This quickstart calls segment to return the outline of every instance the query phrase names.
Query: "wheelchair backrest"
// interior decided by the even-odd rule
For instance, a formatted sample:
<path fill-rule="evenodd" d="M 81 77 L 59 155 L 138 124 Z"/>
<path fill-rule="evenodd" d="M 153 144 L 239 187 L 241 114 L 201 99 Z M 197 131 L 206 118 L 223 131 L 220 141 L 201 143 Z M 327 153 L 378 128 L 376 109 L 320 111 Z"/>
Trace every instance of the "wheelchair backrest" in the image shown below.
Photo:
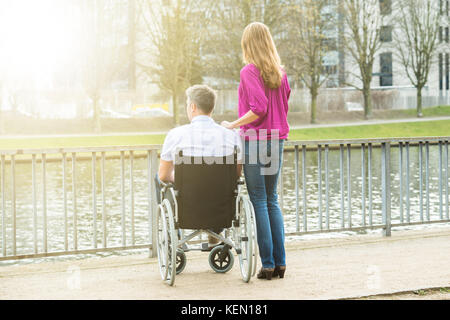
<path fill-rule="evenodd" d="M 196 157 L 184 156 L 181 152 L 176 156 L 175 167 L 175 189 L 177 192 L 178 216 L 178 227 L 184 229 L 203 229 L 226 228 L 230 228 L 235 214 L 237 189 L 237 168 L 236 153 L 227 157 Z"/>

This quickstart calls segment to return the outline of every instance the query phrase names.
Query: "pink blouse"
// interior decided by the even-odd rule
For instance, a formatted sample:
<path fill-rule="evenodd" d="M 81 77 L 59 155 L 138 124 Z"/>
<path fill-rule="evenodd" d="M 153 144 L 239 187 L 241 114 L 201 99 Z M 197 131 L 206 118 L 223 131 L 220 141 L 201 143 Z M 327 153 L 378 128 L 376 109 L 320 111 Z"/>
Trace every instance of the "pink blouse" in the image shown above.
<path fill-rule="evenodd" d="M 287 139 L 289 131 L 289 125 L 287 121 L 288 107 L 288 102 L 291 91 L 286 74 L 284 73 L 280 87 L 276 89 L 271 89 L 265 86 L 259 70 L 254 64 L 248 64 L 240 71 L 239 99 L 238 108 L 239 118 L 246 114 L 250 110 L 260 117 L 253 122 L 241 127 L 241 136 L 245 136 L 245 140 L 252 140 Z M 277 130 L 278 136 L 273 132 L 273 130 Z"/>

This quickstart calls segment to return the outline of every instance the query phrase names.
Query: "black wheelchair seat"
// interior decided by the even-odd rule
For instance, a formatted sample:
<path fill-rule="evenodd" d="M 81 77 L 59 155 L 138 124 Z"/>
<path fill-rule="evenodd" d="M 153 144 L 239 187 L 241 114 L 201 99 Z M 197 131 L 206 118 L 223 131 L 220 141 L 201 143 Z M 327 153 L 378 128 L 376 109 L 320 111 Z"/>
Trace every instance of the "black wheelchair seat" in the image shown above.
<path fill-rule="evenodd" d="M 236 153 L 226 157 L 197 157 L 183 156 L 180 151 L 175 163 L 175 179 L 174 188 L 176 192 L 176 198 L 178 210 L 178 215 L 176 219 L 177 226 L 182 229 L 207 229 L 230 228 L 236 213 L 237 182 L 237 162 Z"/>

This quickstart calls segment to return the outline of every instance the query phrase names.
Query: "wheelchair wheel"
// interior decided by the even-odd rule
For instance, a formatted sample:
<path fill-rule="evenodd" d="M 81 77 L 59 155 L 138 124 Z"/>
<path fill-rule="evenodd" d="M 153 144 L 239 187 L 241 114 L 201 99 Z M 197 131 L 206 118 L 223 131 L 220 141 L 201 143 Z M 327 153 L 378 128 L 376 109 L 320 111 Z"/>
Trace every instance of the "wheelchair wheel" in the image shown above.
<path fill-rule="evenodd" d="M 252 277 L 255 276 L 257 268 L 257 264 L 259 251 L 257 239 L 257 230 L 255 214 L 254 208 L 252 204 L 248 198 L 251 211 L 252 222 L 253 238 L 252 242 L 253 242 L 252 270 Z"/>
<path fill-rule="evenodd" d="M 176 273 L 177 275 L 181 273 L 184 269 L 186 265 L 187 262 L 186 255 L 183 250 L 179 248 L 178 250 L 177 248 L 176 261 Z"/>
<path fill-rule="evenodd" d="M 176 274 L 176 269 L 177 245 L 178 241 L 177 234 L 175 228 L 173 211 L 169 200 L 166 199 L 162 202 L 165 209 L 165 217 L 167 225 L 168 250 L 167 269 L 167 275 L 165 280 L 171 287 L 174 283 Z"/>
<path fill-rule="evenodd" d="M 226 251 L 228 252 L 224 252 L 225 246 L 221 245 L 214 247 L 211 251 L 209 255 L 209 263 L 211 267 L 215 272 L 220 273 L 225 273 L 229 271 L 233 267 L 234 261 L 234 257 L 231 251 L 231 248 Z"/>
<path fill-rule="evenodd" d="M 236 242 L 238 245 L 239 250 L 238 254 L 240 265 L 241 274 L 244 281 L 248 283 L 256 271 L 257 255 L 257 249 L 255 245 L 256 241 L 256 224 L 255 224 L 253 207 L 248 197 L 241 197 L 238 204 L 239 214 L 238 212 L 239 224 L 234 229 Z"/>
<path fill-rule="evenodd" d="M 161 277 L 164 282 L 167 278 L 168 270 L 169 244 L 168 239 L 167 222 L 165 208 L 161 205 L 158 206 L 157 221 L 156 221 L 158 228 L 157 240 L 156 247 Z"/>

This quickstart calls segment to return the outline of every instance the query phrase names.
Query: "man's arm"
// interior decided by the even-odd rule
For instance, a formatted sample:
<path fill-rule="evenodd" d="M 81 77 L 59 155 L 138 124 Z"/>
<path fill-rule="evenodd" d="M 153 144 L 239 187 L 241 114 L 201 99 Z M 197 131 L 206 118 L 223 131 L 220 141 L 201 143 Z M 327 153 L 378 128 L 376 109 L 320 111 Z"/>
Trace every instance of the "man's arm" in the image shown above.
<path fill-rule="evenodd" d="M 240 178 L 242 174 L 242 166 L 243 168 L 242 164 L 239 164 L 238 162 L 237 167 L 237 174 L 238 178 Z"/>
<path fill-rule="evenodd" d="M 159 175 L 159 179 L 164 182 L 174 182 L 174 166 L 172 161 L 166 161 L 161 159 L 160 162 L 159 170 L 158 175 Z"/>

